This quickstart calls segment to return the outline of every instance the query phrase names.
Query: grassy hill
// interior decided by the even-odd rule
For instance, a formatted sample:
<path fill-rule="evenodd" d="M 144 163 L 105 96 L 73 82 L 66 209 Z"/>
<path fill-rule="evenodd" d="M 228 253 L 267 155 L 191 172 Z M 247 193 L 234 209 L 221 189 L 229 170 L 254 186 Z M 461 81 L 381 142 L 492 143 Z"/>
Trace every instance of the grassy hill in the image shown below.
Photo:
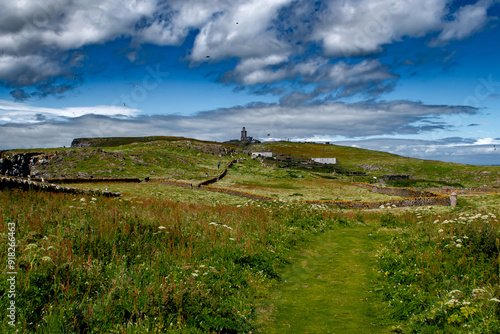
<path fill-rule="evenodd" d="M 3 157 L 19 152 L 35 151 L 44 153 L 43 162 L 35 167 L 38 173 L 46 177 L 148 177 L 167 178 L 185 181 L 199 181 L 206 178 L 206 173 L 213 175 L 217 174 L 219 161 L 223 166 L 232 159 L 241 159 L 249 168 L 235 168 L 240 178 L 251 185 L 265 182 L 270 184 L 278 180 L 298 181 L 298 176 L 311 180 L 319 179 L 346 182 L 352 180 L 352 174 L 368 174 L 364 177 L 356 176 L 354 180 L 367 182 L 385 175 L 403 174 L 410 175 L 410 180 L 386 181 L 389 186 L 407 186 L 424 188 L 435 187 L 451 187 L 470 188 L 485 187 L 496 188 L 500 187 L 499 167 L 466 165 L 409 158 L 383 152 L 343 146 L 310 143 L 272 142 L 239 147 L 232 144 L 203 141 L 179 137 L 125 137 L 121 138 L 102 138 L 76 139 L 74 145 L 85 146 L 58 149 L 17 150 L 4 152 Z M 313 157 L 336 157 L 338 164 L 330 166 L 311 166 L 306 161 Z M 261 163 L 251 162 L 248 154 L 252 151 L 272 151 L 276 158 L 266 159 Z"/>

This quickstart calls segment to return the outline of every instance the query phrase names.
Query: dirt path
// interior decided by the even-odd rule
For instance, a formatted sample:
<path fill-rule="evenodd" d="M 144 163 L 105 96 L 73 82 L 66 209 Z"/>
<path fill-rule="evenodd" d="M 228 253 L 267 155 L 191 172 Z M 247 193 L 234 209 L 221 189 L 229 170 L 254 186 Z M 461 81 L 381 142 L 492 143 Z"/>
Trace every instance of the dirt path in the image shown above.
<path fill-rule="evenodd" d="M 292 260 L 292 263 L 283 274 L 283 282 L 277 290 L 273 292 L 271 300 L 271 314 L 262 329 L 261 333 L 389 333 L 390 324 L 385 320 L 371 290 L 371 284 L 376 274 L 374 252 L 381 241 L 372 233 L 373 227 L 359 225 L 359 226 L 335 230 L 318 237 L 303 247 Z"/>

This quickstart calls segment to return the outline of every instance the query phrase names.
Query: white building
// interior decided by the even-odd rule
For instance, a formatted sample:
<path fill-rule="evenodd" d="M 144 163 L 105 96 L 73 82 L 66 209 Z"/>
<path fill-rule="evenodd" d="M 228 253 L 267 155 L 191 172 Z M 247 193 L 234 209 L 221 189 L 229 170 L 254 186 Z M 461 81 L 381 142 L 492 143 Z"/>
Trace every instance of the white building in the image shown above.
<path fill-rule="evenodd" d="M 269 158 L 273 157 L 273 153 L 271 152 L 252 152 L 252 157 L 269 157 Z"/>
<path fill-rule="evenodd" d="M 311 158 L 311 160 L 317 163 L 326 164 L 336 164 L 337 162 L 336 158 Z"/>

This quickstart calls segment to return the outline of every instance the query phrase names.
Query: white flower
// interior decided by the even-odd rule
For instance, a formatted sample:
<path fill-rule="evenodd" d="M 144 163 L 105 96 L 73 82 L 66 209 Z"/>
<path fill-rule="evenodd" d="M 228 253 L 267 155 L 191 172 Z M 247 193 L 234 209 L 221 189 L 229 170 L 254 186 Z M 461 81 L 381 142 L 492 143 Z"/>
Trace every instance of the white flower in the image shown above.
<path fill-rule="evenodd" d="M 158 226 L 158 229 L 162 230 L 167 228 L 164 226 Z"/>
<path fill-rule="evenodd" d="M 194 277 L 197 277 L 199 275 L 196 273 L 192 273 L 193 278 Z"/>
<path fill-rule="evenodd" d="M 439 220 L 435 220 L 434 222 L 433 220 L 433 224 L 435 224 L 439 222 Z"/>
<path fill-rule="evenodd" d="M 80 202 L 84 202 L 87 200 L 85 198 L 81 198 L 80 201 Z"/>
<path fill-rule="evenodd" d="M 460 239 L 456 239 L 457 244 L 458 243 L 461 243 L 463 241 Z"/>
<path fill-rule="evenodd" d="M 490 301 L 492 301 L 499 302 L 500 304 L 500 300 L 496 298 L 491 298 Z"/>
<path fill-rule="evenodd" d="M 30 244 L 25 247 L 25 251 L 28 250 L 34 249 L 38 247 L 38 245 L 31 243 L 33 244 Z"/>
<path fill-rule="evenodd" d="M 457 249 L 458 248 L 461 248 L 462 246 L 462 244 L 456 244 Z"/>
<path fill-rule="evenodd" d="M 210 222 L 212 223 L 209 223 L 209 225 L 218 226 L 218 224 L 214 222 Z"/>
<path fill-rule="evenodd" d="M 52 262 L 52 258 L 48 256 L 44 256 L 43 258 L 42 256 L 42 261 L 45 262 Z"/>
<path fill-rule="evenodd" d="M 438 232 L 439 233 L 441 233 L 445 231 L 443 229 L 439 229 Z"/>

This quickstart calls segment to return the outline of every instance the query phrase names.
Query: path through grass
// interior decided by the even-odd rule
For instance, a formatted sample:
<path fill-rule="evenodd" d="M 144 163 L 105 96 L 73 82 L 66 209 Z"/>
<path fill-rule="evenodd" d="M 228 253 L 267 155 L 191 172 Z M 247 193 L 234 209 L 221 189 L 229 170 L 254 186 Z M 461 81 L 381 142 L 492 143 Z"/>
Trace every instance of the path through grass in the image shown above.
<path fill-rule="evenodd" d="M 265 322 L 260 332 L 264 333 L 389 333 L 391 326 L 382 313 L 382 307 L 377 303 L 375 295 L 371 290 L 376 273 L 376 264 L 374 254 L 383 237 L 375 233 L 373 227 L 366 225 L 357 225 L 353 227 L 340 228 L 321 235 L 302 247 L 292 260 L 292 264 L 283 272 L 283 282 L 272 295 L 272 305 L 263 306 L 261 311 Z"/>

